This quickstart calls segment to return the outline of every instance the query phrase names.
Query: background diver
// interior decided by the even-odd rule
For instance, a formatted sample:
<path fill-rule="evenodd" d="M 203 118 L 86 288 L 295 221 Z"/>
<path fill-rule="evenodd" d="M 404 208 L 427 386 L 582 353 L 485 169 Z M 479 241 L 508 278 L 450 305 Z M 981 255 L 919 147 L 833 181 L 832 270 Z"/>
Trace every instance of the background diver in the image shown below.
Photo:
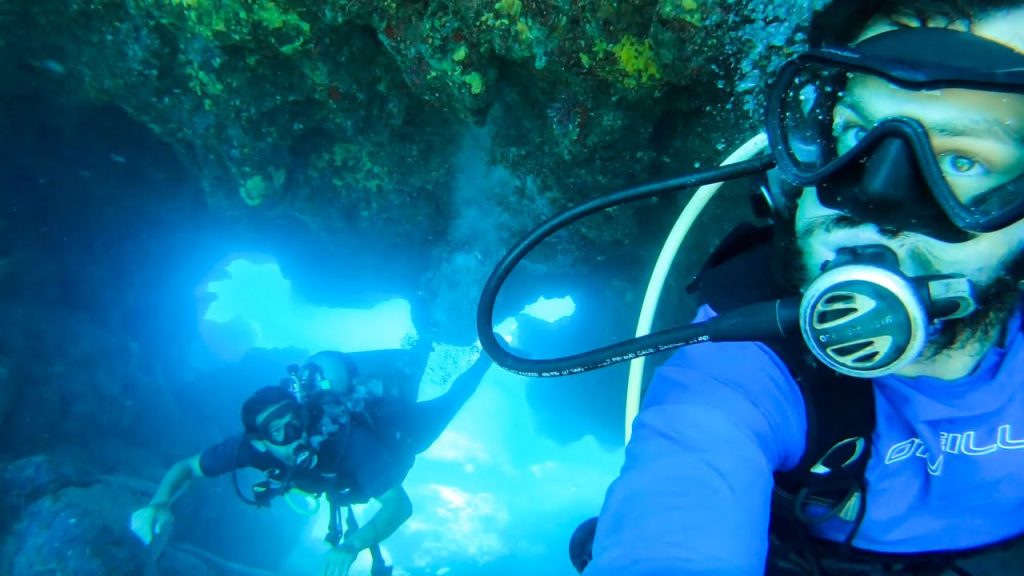
<path fill-rule="evenodd" d="M 148 545 L 173 519 L 170 506 L 194 478 L 211 477 L 231 473 L 239 496 L 250 504 L 267 505 L 270 499 L 294 488 L 313 495 L 325 495 L 331 507 L 330 528 L 325 540 L 331 544 L 324 576 L 345 576 L 361 550 L 371 550 L 374 574 L 390 574 L 378 546 L 412 515 L 412 504 L 402 484 L 414 461 L 415 455 L 429 447 L 474 392 L 491 362 L 483 354 L 440 396 L 429 401 L 403 403 L 396 398 L 366 390 L 373 382 L 359 378 L 358 370 L 351 358 L 339 352 L 320 352 L 301 366 L 292 366 L 281 385 L 260 388 L 245 401 L 240 412 L 244 432 L 221 441 L 198 454 L 179 461 L 169 469 L 149 503 L 132 515 L 132 530 Z M 246 466 L 267 472 L 267 478 L 253 486 L 253 498 L 244 496 L 233 473 Z M 381 505 L 375 516 L 361 526 L 356 525 L 349 506 L 372 499 Z M 348 508 L 347 530 L 341 513 Z"/>

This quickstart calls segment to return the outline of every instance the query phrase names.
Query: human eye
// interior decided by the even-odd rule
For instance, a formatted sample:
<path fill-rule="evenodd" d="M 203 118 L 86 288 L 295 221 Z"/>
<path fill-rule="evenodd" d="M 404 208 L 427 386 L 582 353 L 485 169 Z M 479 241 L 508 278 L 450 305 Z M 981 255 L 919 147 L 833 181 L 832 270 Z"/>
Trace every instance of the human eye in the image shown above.
<path fill-rule="evenodd" d="M 833 125 L 833 136 L 835 140 L 838 154 L 842 155 L 855 146 L 867 133 L 867 127 L 852 119 L 838 119 Z"/>
<path fill-rule="evenodd" d="M 944 150 L 936 150 L 936 161 L 941 174 L 953 192 L 957 195 L 961 202 L 972 203 L 978 202 L 983 194 L 1018 176 L 1020 172 L 1020 161 L 1000 148 L 973 144 L 968 149 L 963 145 L 949 146 Z"/>
<path fill-rule="evenodd" d="M 281 423 L 276 423 L 270 427 L 269 432 L 271 437 L 275 440 L 279 440 L 284 437 L 285 431 L 285 422 L 279 422 Z"/>
<path fill-rule="evenodd" d="M 990 172 L 986 166 L 979 160 L 966 154 L 958 153 L 947 153 L 939 156 L 939 166 L 943 173 L 948 177 L 976 177 L 988 175 Z"/>

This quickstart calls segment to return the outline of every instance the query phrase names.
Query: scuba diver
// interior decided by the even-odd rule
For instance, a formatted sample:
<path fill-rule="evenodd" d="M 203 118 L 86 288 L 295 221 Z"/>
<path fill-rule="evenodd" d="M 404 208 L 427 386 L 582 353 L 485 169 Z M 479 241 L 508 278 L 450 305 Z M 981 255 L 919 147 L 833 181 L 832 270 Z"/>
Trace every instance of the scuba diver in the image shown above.
<path fill-rule="evenodd" d="M 624 465 L 607 492 L 600 516 L 581 525 L 570 545 L 574 566 L 587 576 L 691 574 L 797 576 L 902 574 L 926 576 L 1024 573 L 1024 313 L 1024 2 L 914 1 L 857 4 L 872 10 L 843 42 L 810 49 L 781 67 L 769 93 L 766 130 L 769 153 L 702 174 L 617 193 L 557 216 L 533 232 L 498 264 L 482 295 L 477 327 L 484 349 L 500 366 L 520 374 L 553 376 L 587 370 L 673 348 L 680 348 L 653 375 L 626 448 Z M 695 322 L 566 358 L 526 359 L 509 352 L 491 333 L 495 294 L 521 257 L 560 227 L 614 204 L 766 172 L 760 197 L 772 224 L 740 226 L 719 245 L 689 288 L 702 305 Z"/>
<path fill-rule="evenodd" d="M 478 386 L 491 362 L 483 353 L 441 396 L 422 402 L 404 402 L 383 392 L 379 381 L 362 377 L 350 355 L 326 350 L 312 356 L 302 366 L 292 365 L 279 385 L 259 388 L 242 404 L 241 417 L 244 432 L 221 441 L 198 454 L 179 461 L 169 469 L 149 503 L 132 515 L 132 530 L 147 545 L 173 521 L 170 506 L 193 478 L 212 477 L 230 473 L 237 495 L 248 504 L 266 507 L 276 495 L 286 500 L 300 493 L 315 498 L 317 511 L 322 494 L 331 506 L 327 540 L 331 547 L 324 576 L 345 576 L 361 550 L 369 550 L 373 560 L 371 573 L 375 576 L 388 576 L 392 573 L 378 546 L 412 516 L 412 504 L 402 484 L 416 457 L 437 439 Z M 267 478 L 252 485 L 252 497 L 244 495 L 235 471 L 248 467 L 264 471 Z M 370 520 L 359 527 L 351 506 L 372 499 L 381 506 Z"/>

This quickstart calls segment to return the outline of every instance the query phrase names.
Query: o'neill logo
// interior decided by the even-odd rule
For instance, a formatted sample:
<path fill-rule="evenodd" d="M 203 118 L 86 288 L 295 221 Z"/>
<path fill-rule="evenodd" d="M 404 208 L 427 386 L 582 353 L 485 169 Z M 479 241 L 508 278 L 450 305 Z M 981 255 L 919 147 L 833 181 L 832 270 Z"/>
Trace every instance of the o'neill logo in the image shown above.
<path fill-rule="evenodd" d="M 885 463 L 890 464 L 902 461 L 914 456 L 924 459 L 927 464 L 928 472 L 932 475 L 941 475 L 943 467 L 945 454 L 952 454 L 976 457 L 994 453 L 1000 450 L 1013 450 L 1024 449 L 1024 438 L 1013 439 L 1011 425 L 1006 424 L 999 427 L 994 439 L 986 441 L 984 437 L 991 434 L 978 435 L 977 431 L 969 431 L 961 433 L 940 433 L 939 455 L 930 454 L 924 443 L 919 438 L 912 438 L 893 445 L 887 452 Z"/>

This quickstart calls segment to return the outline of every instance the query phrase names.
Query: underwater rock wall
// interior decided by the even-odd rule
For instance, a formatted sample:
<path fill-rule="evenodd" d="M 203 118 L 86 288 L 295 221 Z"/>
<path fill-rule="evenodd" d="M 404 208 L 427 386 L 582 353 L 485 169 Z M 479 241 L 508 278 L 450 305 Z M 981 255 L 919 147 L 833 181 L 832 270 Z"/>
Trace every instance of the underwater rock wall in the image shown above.
<path fill-rule="evenodd" d="M 300 212 L 322 229 L 387 227 L 406 240 L 443 235 L 452 208 L 447 189 L 452 177 L 452 157 L 465 124 L 489 125 L 493 139 L 493 159 L 521 176 L 505 193 L 514 198 L 530 183 L 556 208 L 625 184 L 720 159 L 760 119 L 759 96 L 765 75 L 799 45 L 801 28 L 826 1 L 652 0 L 634 2 L 547 0 L 451 1 L 445 2 L 270 0 L 74 0 L 24 3 L 19 26 L 5 33 L 8 50 L 22 52 L 26 69 L 50 88 L 84 104 L 111 103 L 121 107 L 173 145 L 201 179 L 210 203 L 231 210 L 266 207 Z M 627 217 L 582 227 L 586 247 L 630 238 L 637 230 Z"/>
<path fill-rule="evenodd" d="M 15 395 L 15 389 L 14 382 L 10 377 L 10 370 L 9 365 L 12 361 L 7 358 L 0 358 L 0 426 L 3 425 L 6 415 Z"/>
<path fill-rule="evenodd" d="M 386 1 L 258 0 L 43 0 L 4 8 L 2 49 L 14 62 L 11 83 L 0 90 L 34 89 L 84 111 L 98 105 L 117 106 L 168 143 L 200 182 L 210 208 L 240 221 L 258 214 L 288 214 L 324 238 L 357 237 L 380 252 L 414 251 L 427 266 L 420 289 L 439 303 L 433 319 L 461 312 L 503 249 L 551 213 L 618 188 L 708 167 L 758 130 L 765 81 L 784 58 L 802 47 L 812 15 L 829 0 L 645 0 L 634 2 L 556 0 Z M 667 197 L 595 215 L 539 247 L 539 261 L 564 267 L 638 249 L 650 235 L 665 230 L 682 197 Z M 507 178 L 458 187 L 458 157 L 467 133 L 475 129 L 486 132 L 485 161 L 507 172 Z M 471 239 L 454 224 L 467 220 L 467 198 L 490 209 L 473 215 L 481 232 Z M 716 219 L 732 218 L 746 200 L 737 196 Z"/>
<path fill-rule="evenodd" d="M 0 525 L 3 541 L 0 551 L 0 573 L 12 576 L 33 576 L 41 574 L 71 574 L 85 576 L 270 576 L 267 572 L 232 563 L 187 545 L 167 543 L 173 530 L 169 527 L 151 548 L 144 547 L 130 530 L 126 520 L 133 511 L 145 503 L 155 487 L 154 483 L 128 477 L 97 473 L 96 463 L 86 463 L 71 453 L 41 454 L 12 461 L 0 466 Z"/>

